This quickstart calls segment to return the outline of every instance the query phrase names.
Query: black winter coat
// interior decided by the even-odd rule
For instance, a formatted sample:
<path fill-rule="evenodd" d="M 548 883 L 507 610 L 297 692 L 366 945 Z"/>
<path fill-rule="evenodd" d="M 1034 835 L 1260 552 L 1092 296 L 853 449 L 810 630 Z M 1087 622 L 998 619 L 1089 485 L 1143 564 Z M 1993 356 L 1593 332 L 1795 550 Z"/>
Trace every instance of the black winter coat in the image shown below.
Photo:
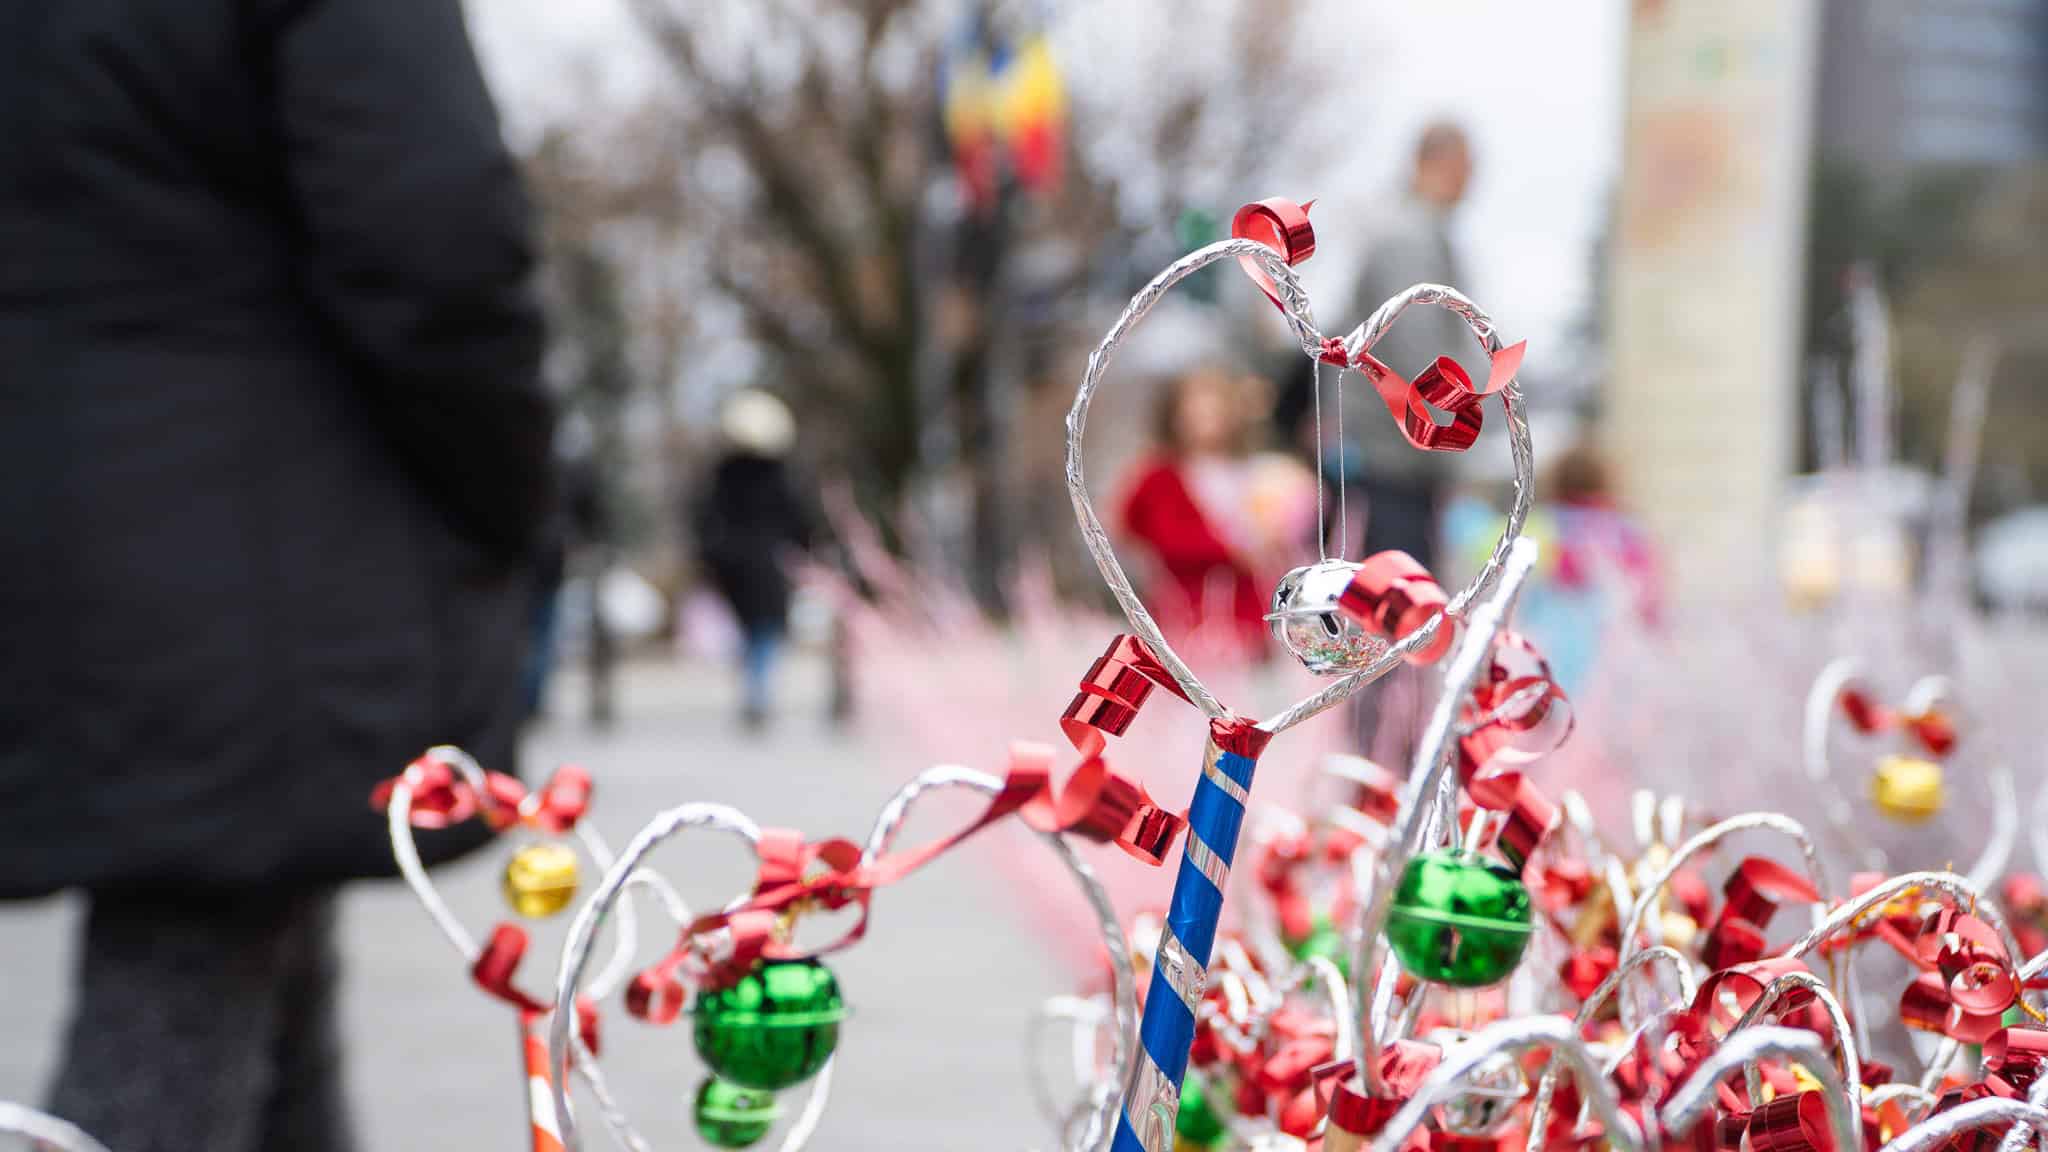
<path fill-rule="evenodd" d="M 698 550 L 707 571 L 743 626 L 781 625 L 786 621 L 791 599 L 791 582 L 786 569 L 786 555 L 808 544 L 811 536 L 811 517 L 797 493 L 785 460 L 736 450 L 721 458 L 712 470 L 693 517 Z"/>
<path fill-rule="evenodd" d="M 460 742 L 493 767 L 510 766 L 518 711 L 530 538 L 545 509 L 551 415 L 536 376 L 542 333 L 526 284 L 532 264 L 526 205 L 454 0 L 0 0 L 0 647 L 0 895 L 30 895 L 73 884 L 311 882 L 389 871 L 389 851 L 367 801 L 372 787 L 433 742 Z"/>

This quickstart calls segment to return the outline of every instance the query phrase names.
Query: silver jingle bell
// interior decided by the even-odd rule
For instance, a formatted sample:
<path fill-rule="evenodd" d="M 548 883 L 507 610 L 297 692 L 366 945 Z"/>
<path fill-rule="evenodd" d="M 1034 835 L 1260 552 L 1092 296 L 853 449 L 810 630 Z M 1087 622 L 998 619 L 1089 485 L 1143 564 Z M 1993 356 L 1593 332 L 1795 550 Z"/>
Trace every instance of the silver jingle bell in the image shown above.
<path fill-rule="evenodd" d="M 1464 1080 L 1464 1091 L 1440 1106 L 1440 1122 L 1446 1131 L 1463 1136 L 1489 1136 L 1495 1134 L 1514 1117 L 1517 1105 L 1528 1095 L 1528 1084 L 1522 1069 L 1511 1053 L 1502 1051 L 1488 1057 Z M 1429 1039 L 1448 1051 L 1461 1044 L 1471 1042 L 1468 1034 L 1448 1028 L 1431 1033 Z"/>
<path fill-rule="evenodd" d="M 1362 626 L 1337 610 L 1338 599 L 1362 566 L 1344 560 L 1328 559 L 1292 570 L 1282 578 L 1275 593 L 1271 612 L 1266 617 L 1277 639 L 1308 671 L 1320 675 L 1336 675 L 1362 668 L 1386 652 L 1389 646 L 1385 639 L 1366 632 Z"/>

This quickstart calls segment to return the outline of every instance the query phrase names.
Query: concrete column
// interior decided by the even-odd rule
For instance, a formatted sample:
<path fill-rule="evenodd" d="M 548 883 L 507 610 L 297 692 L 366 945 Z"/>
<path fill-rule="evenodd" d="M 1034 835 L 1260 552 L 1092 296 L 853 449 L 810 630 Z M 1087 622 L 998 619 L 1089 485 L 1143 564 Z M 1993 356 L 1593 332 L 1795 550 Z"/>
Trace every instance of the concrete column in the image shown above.
<path fill-rule="evenodd" d="M 1732 579 L 1748 584 L 1768 568 L 1781 493 L 1795 456 L 1805 229 L 1819 0 L 1634 0 L 1629 39 L 1623 172 L 1613 244 L 1609 324 L 1612 354 L 1605 432 L 1629 502 L 1644 514 L 1665 548 L 1680 596 L 1707 594 Z"/>

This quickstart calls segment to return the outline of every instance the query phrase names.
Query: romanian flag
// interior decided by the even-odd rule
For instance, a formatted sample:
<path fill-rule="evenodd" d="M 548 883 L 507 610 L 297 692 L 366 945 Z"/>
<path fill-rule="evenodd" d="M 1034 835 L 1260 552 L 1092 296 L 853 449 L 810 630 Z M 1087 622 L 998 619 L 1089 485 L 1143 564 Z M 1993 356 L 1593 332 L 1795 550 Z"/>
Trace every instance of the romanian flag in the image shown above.
<path fill-rule="evenodd" d="M 977 208 L 993 207 L 1005 169 L 1027 190 L 1040 193 L 1057 187 L 1063 176 L 1067 111 L 1065 85 L 1050 45 L 1042 35 L 1033 35 L 1016 52 L 1001 44 L 990 47 L 975 36 L 968 48 L 956 54 L 947 71 L 942 113 L 945 132 L 958 174 Z"/>
<path fill-rule="evenodd" d="M 1021 184 L 1034 192 L 1044 192 L 1058 187 L 1062 176 L 1066 133 L 1067 101 L 1062 76 L 1048 42 L 1040 35 L 1028 42 L 1005 72 L 996 109 L 998 135 L 1006 144 L 1012 170 Z"/>

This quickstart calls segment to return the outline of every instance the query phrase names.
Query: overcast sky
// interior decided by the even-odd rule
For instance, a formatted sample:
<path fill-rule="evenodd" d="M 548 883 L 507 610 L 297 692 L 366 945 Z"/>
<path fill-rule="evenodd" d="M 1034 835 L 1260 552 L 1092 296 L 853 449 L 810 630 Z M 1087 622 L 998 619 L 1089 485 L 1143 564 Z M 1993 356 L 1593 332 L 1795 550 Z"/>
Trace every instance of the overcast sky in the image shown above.
<path fill-rule="evenodd" d="M 1314 31 L 1319 46 L 1328 46 L 1331 93 L 1363 108 L 1353 150 L 1333 169 L 1335 188 L 1273 189 L 1274 193 L 1321 199 L 1317 216 L 1324 245 L 1306 276 L 1313 295 L 1343 295 L 1356 261 L 1345 252 L 1343 220 L 1394 185 L 1420 124 L 1440 114 L 1462 119 L 1474 139 L 1479 171 L 1460 225 L 1468 272 L 1467 289 L 1501 321 L 1505 334 L 1549 344 L 1574 319 L 1587 291 L 1588 256 L 1618 164 L 1626 0 L 1576 0 L 1563 4 L 1532 4 L 1524 0 L 1337 0 Z M 572 114 L 583 100 L 629 100 L 653 76 L 653 64 L 638 46 L 622 0 L 467 0 L 477 44 L 516 137 L 528 138 L 538 126 Z M 1119 7 L 1155 0 L 1115 0 Z"/>

